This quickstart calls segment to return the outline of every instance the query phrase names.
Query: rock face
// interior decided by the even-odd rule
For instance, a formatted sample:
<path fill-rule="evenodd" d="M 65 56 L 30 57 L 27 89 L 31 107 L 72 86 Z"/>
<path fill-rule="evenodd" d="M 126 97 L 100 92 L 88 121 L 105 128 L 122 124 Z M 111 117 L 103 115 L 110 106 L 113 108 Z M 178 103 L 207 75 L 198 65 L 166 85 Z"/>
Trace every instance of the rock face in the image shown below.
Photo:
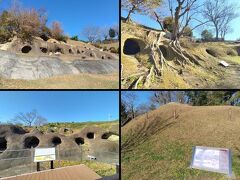
<path fill-rule="evenodd" d="M 28 56 L 28 57 L 5 51 L 0 51 L 0 77 L 8 79 L 18 79 L 33 80 L 43 78 L 48 78 L 53 76 L 71 74 L 87 73 L 92 74 L 106 74 L 110 73 L 117 72 L 119 68 L 118 61 L 114 60 L 76 60 L 71 62 L 69 61 L 63 61 L 56 57 L 42 56 L 36 57 L 32 57 Z"/>
<path fill-rule="evenodd" d="M 29 157 L 29 158 L 17 160 L 0 161 L 0 170 L 6 169 L 14 166 L 32 162 L 31 155 L 33 152 L 33 148 L 51 147 L 55 147 L 59 150 L 57 159 L 61 159 L 68 158 L 68 154 L 71 158 L 75 157 L 75 160 L 79 159 L 81 153 L 83 159 L 89 154 L 96 156 L 99 160 L 101 157 L 103 161 L 106 159 L 114 159 L 119 151 L 119 143 L 108 140 L 108 137 L 112 134 L 119 135 L 115 132 L 109 132 L 97 127 L 88 127 L 77 133 L 67 136 L 62 134 L 49 132 L 43 133 L 36 129 L 29 132 L 20 127 L 16 126 L 8 125 L 0 125 L 0 159 L 16 158 L 25 157 Z"/>
<path fill-rule="evenodd" d="M 52 39 L 47 40 L 49 41 L 45 41 L 40 38 L 36 38 L 30 43 L 24 43 L 19 39 L 15 37 L 11 40 L 13 41 L 2 45 L 0 45 L 0 50 L 5 50 L 9 52 L 16 53 L 32 55 L 36 56 L 47 55 L 57 55 L 76 56 L 78 60 L 79 59 L 90 59 L 94 60 L 105 59 L 118 59 L 118 56 L 112 53 L 106 52 L 104 52 L 97 48 L 88 44 L 84 43 L 78 43 L 78 45 L 73 45 L 62 42 L 57 42 L 59 41 Z"/>

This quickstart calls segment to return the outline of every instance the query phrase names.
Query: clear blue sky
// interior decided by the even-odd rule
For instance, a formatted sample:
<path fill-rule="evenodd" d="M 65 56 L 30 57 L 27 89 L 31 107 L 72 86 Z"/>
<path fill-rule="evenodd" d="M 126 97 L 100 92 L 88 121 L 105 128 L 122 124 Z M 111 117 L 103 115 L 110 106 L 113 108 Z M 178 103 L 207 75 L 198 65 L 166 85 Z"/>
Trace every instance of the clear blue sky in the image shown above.
<path fill-rule="evenodd" d="M 17 113 L 22 112 L 30 112 L 33 108 L 37 110 L 39 114 L 48 119 L 49 122 L 68 122 L 103 121 L 109 121 L 109 113 L 112 121 L 119 119 L 119 99 L 118 92 L 112 91 L 83 91 L 85 92 L 77 91 L 0 91 L 0 122 L 5 122 L 13 118 Z"/>
<path fill-rule="evenodd" d="M 119 0 L 19 0 L 23 7 L 29 8 L 33 7 L 37 9 L 43 8 L 47 11 L 49 22 L 48 20 L 48 24 L 54 21 L 59 21 L 62 23 L 65 33 L 66 33 L 72 36 L 75 35 L 79 35 L 82 29 L 87 26 L 91 25 L 104 27 L 105 26 L 111 26 L 119 23 Z M 2 0 L 0 7 L 1 10 L 8 8 L 11 4 L 11 0 Z M 82 36 L 79 37 L 83 38 Z"/>
<path fill-rule="evenodd" d="M 160 27 L 158 23 L 149 17 L 147 16 L 140 15 L 136 13 L 137 14 L 133 14 L 131 18 L 136 22 L 153 28 L 160 29 Z M 239 17 L 232 21 L 231 24 L 232 29 L 233 27 L 233 32 L 226 35 L 226 40 L 235 40 L 239 38 L 240 38 L 240 32 L 239 34 L 240 26 L 240 15 L 239 13 Z M 194 36 L 198 37 L 197 38 L 201 37 L 201 33 L 203 29 L 209 29 L 214 35 L 214 28 L 209 28 L 209 26 L 201 26 L 201 27 L 195 30 L 194 31 Z M 240 0 L 226 0 L 227 2 L 232 3 L 236 5 L 237 12 L 240 13 L 240 11 L 237 9 L 240 9 Z M 122 16 L 125 17 L 126 17 L 127 13 L 126 11 L 122 11 Z M 203 2 L 203 0 L 199 1 L 202 2 Z"/>

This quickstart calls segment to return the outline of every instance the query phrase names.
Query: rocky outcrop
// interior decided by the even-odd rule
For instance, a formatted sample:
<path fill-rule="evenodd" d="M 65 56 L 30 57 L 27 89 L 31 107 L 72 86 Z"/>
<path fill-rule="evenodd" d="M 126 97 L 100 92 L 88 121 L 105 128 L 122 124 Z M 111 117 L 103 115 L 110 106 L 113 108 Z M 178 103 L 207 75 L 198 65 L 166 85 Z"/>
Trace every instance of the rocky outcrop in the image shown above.
<path fill-rule="evenodd" d="M 119 152 L 119 143 L 115 141 L 108 140 L 106 135 L 104 138 L 102 134 L 117 134 L 102 129 L 94 126 L 85 128 L 78 133 L 67 136 L 63 134 L 52 132 L 43 133 L 37 129 L 32 130 L 29 132 L 18 126 L 6 125 L 0 125 L 0 170 L 6 169 L 15 165 L 19 165 L 29 163 L 33 160 L 30 157 L 33 152 L 33 148 L 57 147 L 59 151 L 59 155 L 58 159 L 62 159 L 70 157 L 81 158 L 79 152 L 84 157 L 82 159 L 87 158 L 87 154 L 90 154 L 98 158 L 103 161 L 108 161 L 112 160 L 117 157 L 118 157 L 117 153 Z M 17 159 L 5 161 L 1 159 L 8 159 L 11 158 L 20 158 L 20 160 Z M 22 158 L 20 157 L 28 157 L 30 158 Z"/>
<path fill-rule="evenodd" d="M 26 56 L 5 51 L 0 51 L 0 77 L 8 79 L 18 79 L 33 80 L 43 78 L 48 78 L 54 76 L 73 74 L 87 73 L 92 74 L 107 74 L 109 73 L 118 72 L 119 66 L 118 61 L 114 60 L 86 60 L 64 61 L 56 57 L 44 56 L 33 57 L 31 56 Z"/>

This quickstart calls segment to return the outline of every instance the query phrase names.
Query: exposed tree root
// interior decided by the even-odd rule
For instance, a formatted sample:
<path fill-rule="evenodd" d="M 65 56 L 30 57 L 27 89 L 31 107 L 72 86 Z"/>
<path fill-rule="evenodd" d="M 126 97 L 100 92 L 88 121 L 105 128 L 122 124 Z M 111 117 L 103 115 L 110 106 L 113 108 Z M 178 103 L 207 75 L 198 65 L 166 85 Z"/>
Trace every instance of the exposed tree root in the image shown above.
<path fill-rule="evenodd" d="M 175 66 L 171 64 L 165 59 L 164 54 L 160 48 L 163 44 L 162 43 L 162 35 L 160 32 L 151 44 L 147 47 L 150 48 L 151 52 L 152 67 L 146 72 L 140 74 L 134 75 L 134 80 L 135 81 L 130 80 L 133 79 L 133 76 L 126 78 L 124 83 L 132 81 L 132 82 L 129 88 L 133 88 L 135 89 L 139 88 L 139 84 L 142 83 L 141 89 L 142 88 L 149 88 L 152 83 L 152 80 L 156 77 L 163 77 L 164 75 L 164 71 L 166 70 L 170 71 L 181 72 L 183 68 L 187 65 L 200 65 L 199 61 L 199 57 L 195 57 L 194 55 L 189 54 L 186 50 L 182 48 L 178 40 L 173 40 L 169 42 L 167 48 L 168 48 L 168 52 L 174 59 L 172 62 L 177 66 Z M 150 34 L 149 32 L 148 35 Z"/>

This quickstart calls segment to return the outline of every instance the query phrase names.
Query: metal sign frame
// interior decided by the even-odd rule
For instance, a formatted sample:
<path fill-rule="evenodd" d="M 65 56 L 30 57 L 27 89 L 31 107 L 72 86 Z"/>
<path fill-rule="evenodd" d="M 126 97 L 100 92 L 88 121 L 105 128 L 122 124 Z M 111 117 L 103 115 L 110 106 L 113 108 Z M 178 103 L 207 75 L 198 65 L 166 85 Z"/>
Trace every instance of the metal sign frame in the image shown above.
<path fill-rule="evenodd" d="M 207 147 L 201 146 L 195 146 L 194 148 L 193 146 L 192 157 L 190 168 L 192 168 L 196 169 L 209 171 L 214 172 L 225 174 L 227 174 L 230 178 L 232 175 L 232 158 L 231 158 L 232 156 L 231 151 L 230 149 L 222 148 Z M 223 151 L 227 151 L 228 155 L 228 171 L 226 172 L 220 171 L 219 169 L 219 171 L 213 168 L 209 168 L 199 167 L 194 166 L 194 161 L 196 153 L 196 149 L 200 149 L 213 150 Z"/>
<path fill-rule="evenodd" d="M 52 161 L 56 160 L 56 148 L 35 148 L 34 154 L 34 158 L 33 161 L 36 162 L 41 162 Z M 36 159 L 39 157 L 43 157 L 44 158 L 42 160 Z M 42 149 L 43 153 L 42 154 L 38 152 L 41 152 Z M 47 150 L 51 151 L 49 152 L 51 153 L 47 153 Z M 45 156 L 46 159 L 44 159 Z"/>

